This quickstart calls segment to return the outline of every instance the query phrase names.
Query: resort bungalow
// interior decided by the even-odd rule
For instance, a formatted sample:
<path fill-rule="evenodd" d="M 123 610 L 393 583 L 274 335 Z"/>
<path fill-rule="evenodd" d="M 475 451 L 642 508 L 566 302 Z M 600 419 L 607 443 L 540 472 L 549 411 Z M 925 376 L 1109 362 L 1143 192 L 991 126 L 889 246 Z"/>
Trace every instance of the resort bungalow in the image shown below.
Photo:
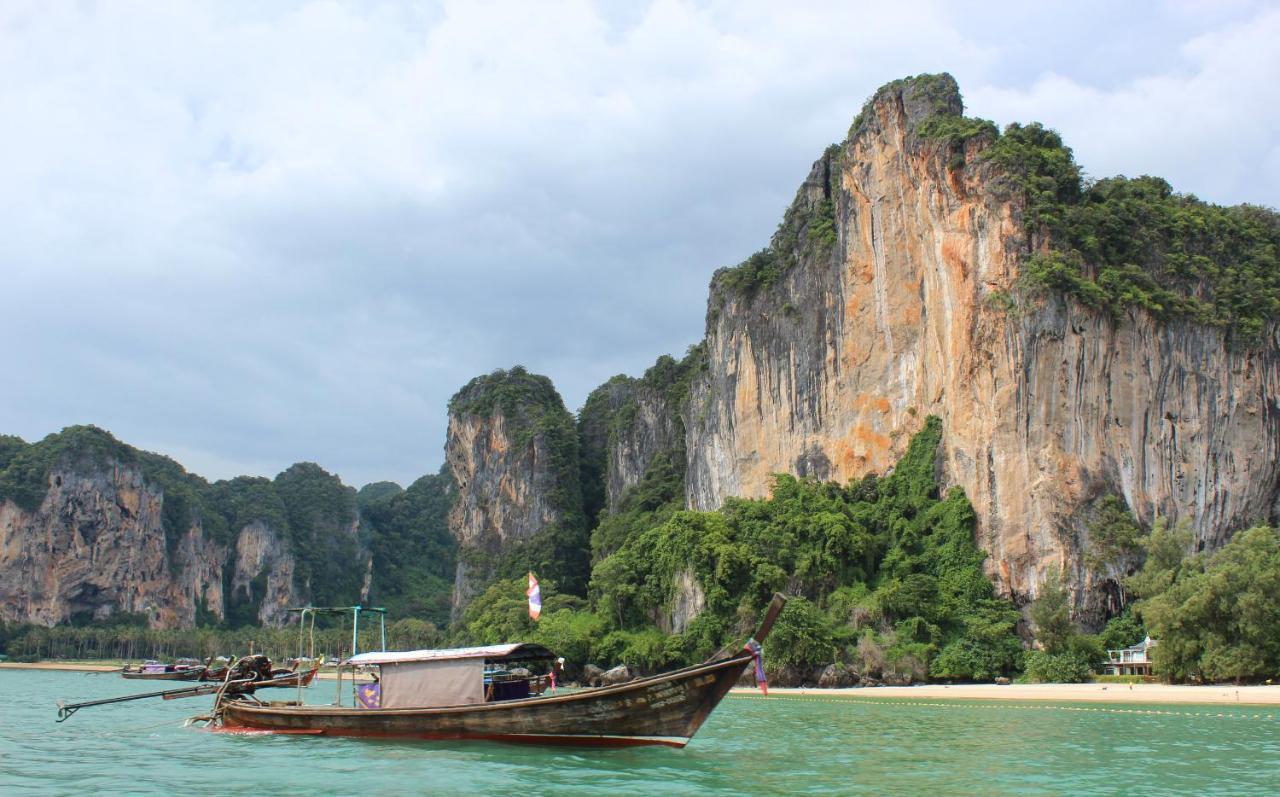
<path fill-rule="evenodd" d="M 1150 676 L 1152 672 L 1152 665 L 1149 651 L 1158 644 L 1148 635 L 1143 641 L 1129 647 L 1118 650 L 1107 650 L 1108 659 L 1105 666 L 1105 675 L 1131 675 Z"/>

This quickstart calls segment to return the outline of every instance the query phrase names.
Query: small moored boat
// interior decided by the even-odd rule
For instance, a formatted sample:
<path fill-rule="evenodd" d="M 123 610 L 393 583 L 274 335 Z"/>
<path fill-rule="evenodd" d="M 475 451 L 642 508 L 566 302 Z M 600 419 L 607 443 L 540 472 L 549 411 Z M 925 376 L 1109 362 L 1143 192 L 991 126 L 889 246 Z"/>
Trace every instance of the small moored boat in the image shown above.
<path fill-rule="evenodd" d="M 786 599 L 776 594 L 754 636 L 740 652 L 718 655 L 704 663 L 625 683 L 553 695 L 531 696 L 527 687 L 497 696 L 493 679 L 485 685 L 484 666 L 546 660 L 555 656 L 541 645 L 519 644 L 456 649 L 366 653 L 350 658 L 347 664 L 380 670 L 375 683 L 364 688 L 356 707 L 266 703 L 249 694 L 225 695 L 212 714 L 222 729 L 293 734 L 426 739 L 473 739 L 584 746 L 686 745 L 746 669 L 751 666 Z"/>
<path fill-rule="evenodd" d="M 120 671 L 124 679 L 141 680 L 199 681 L 205 673 L 207 668 L 203 665 L 173 664 L 167 665 L 152 661 L 148 661 L 136 668 L 127 666 Z"/>

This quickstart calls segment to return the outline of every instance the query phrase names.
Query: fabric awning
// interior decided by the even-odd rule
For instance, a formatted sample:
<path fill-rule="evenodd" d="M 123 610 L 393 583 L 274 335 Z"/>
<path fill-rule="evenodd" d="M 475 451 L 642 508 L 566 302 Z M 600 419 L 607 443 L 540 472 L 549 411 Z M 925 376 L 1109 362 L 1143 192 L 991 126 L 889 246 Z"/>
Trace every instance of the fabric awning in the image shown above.
<path fill-rule="evenodd" d="M 480 659 L 506 662 L 555 659 L 555 654 L 543 645 L 532 643 L 512 643 L 508 644 L 446 649 L 428 649 L 409 651 L 381 651 L 359 654 L 348 659 L 346 664 L 355 665 L 375 665 L 470 659 Z"/>

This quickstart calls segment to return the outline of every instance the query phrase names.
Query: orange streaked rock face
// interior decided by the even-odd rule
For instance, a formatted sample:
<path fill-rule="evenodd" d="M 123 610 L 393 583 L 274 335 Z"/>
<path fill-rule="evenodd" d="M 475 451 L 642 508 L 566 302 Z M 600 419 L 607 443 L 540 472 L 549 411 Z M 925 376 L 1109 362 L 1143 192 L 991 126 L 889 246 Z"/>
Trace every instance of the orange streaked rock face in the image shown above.
<path fill-rule="evenodd" d="M 153 628 L 188 628 L 195 625 L 200 607 L 219 620 L 225 619 L 228 600 L 248 600 L 251 582 L 265 581 L 265 594 L 253 596 L 259 622 L 276 627 L 287 622 L 286 608 L 303 602 L 294 578 L 296 560 L 283 533 L 256 519 L 233 533 L 230 545 L 211 539 L 197 515 L 170 548 L 163 525 L 165 492 L 148 482 L 137 464 L 79 462 L 59 465 L 48 473 L 48 490 L 39 506 L 30 512 L 10 500 L 0 500 L 0 620 L 49 626 L 74 620 L 102 620 L 117 612 L 144 615 Z"/>
<path fill-rule="evenodd" d="M 1060 297 L 1007 301 L 1029 247 L 1017 202 L 989 189 L 1001 176 L 981 158 L 982 138 L 967 142 L 962 165 L 945 142 L 921 138 L 916 126 L 931 112 L 907 83 L 877 95 L 848 141 L 816 163 L 790 211 L 808 219 L 822 202 L 832 203 L 837 234 L 834 246 L 816 245 L 802 223 L 792 265 L 754 293 L 729 289 L 717 276 L 708 305 L 707 373 L 695 383 L 685 413 L 688 465 L 685 496 L 692 509 L 716 508 L 729 496 L 764 497 L 775 471 L 846 481 L 890 468 L 929 414 L 943 418 L 941 470 L 946 483 L 963 487 L 979 514 L 978 543 L 990 553 L 989 571 L 1003 592 L 1031 597 L 1047 567 L 1061 566 L 1078 589 L 1082 609 L 1099 611 L 1106 600 L 1105 575 L 1085 571 L 1086 506 L 1106 494 L 1121 494 L 1142 521 L 1187 519 L 1208 548 L 1219 545 L 1237 528 L 1272 516 L 1280 477 L 1280 373 L 1274 342 L 1263 351 L 1232 351 L 1220 330 L 1185 322 L 1160 323 L 1138 310 L 1117 321 Z"/>
<path fill-rule="evenodd" d="M 549 380 L 515 369 L 477 378 L 461 389 L 451 402 L 444 457 L 458 492 L 447 518 L 448 528 L 459 547 L 451 605 L 454 619 L 459 618 L 469 601 L 495 577 L 495 563 L 514 547 L 554 527 L 572 524 L 581 529 L 581 500 L 576 459 L 569 473 L 557 467 L 556 445 L 565 441 L 555 439 L 556 424 L 547 425 L 548 413 L 564 420 L 564 434 L 573 435 L 571 419 Z M 530 384 L 545 387 L 545 395 L 522 394 L 520 398 L 505 403 L 494 396 L 529 388 Z M 578 516 L 566 511 L 576 503 Z"/>
<path fill-rule="evenodd" d="M 57 467 L 48 474 L 49 489 L 41 505 L 30 513 L 11 501 L 0 501 L 0 618 L 12 622 L 52 625 L 76 618 L 103 618 L 114 612 L 145 614 L 154 628 L 191 627 L 201 597 L 216 616 L 222 615 L 222 578 L 225 547 L 207 540 L 197 523 L 181 536 L 170 559 L 162 524 L 163 493 L 146 483 L 139 468 L 129 465 L 86 469 Z"/>

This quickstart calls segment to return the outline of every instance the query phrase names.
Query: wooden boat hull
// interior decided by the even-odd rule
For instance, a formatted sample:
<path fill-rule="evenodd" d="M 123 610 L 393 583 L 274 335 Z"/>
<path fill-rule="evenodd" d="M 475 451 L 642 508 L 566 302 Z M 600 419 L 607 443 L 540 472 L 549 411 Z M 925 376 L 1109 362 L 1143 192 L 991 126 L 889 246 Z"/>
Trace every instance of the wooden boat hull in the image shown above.
<path fill-rule="evenodd" d="M 623 684 L 558 695 L 470 705 L 423 709 L 362 709 L 316 706 L 270 706 L 230 700 L 222 711 L 223 730 L 294 734 L 443 740 L 471 739 L 542 744 L 619 747 L 645 745 L 684 747 L 752 661 L 749 653 Z"/>
<path fill-rule="evenodd" d="M 180 671 L 151 673 L 135 671 L 121 671 L 122 678 L 134 680 L 155 680 L 178 681 L 200 681 L 204 672 L 204 668 L 191 668 L 193 669 Z"/>

